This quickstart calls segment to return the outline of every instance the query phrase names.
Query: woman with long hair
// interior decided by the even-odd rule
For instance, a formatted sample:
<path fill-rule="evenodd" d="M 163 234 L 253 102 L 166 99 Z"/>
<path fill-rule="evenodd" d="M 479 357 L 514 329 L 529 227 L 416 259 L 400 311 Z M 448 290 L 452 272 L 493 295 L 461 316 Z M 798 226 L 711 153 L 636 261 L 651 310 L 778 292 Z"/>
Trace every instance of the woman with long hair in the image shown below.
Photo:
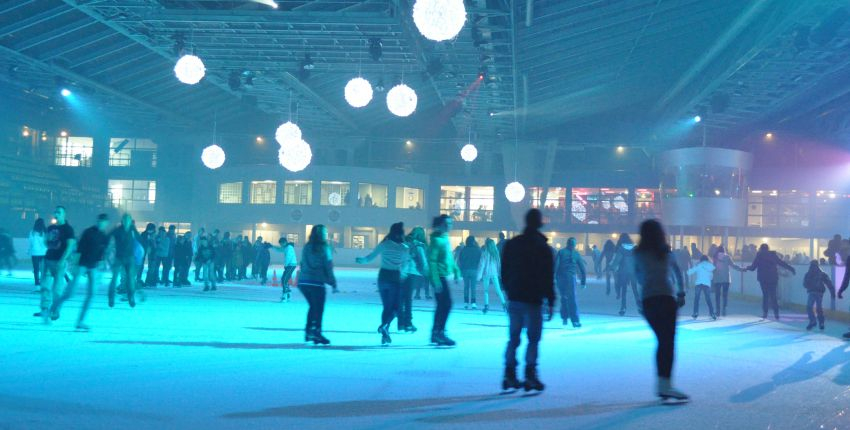
<path fill-rule="evenodd" d="M 401 298 L 399 305 L 398 326 L 398 330 L 412 333 L 418 330 L 412 323 L 412 295 L 415 290 L 419 296 L 419 291 L 423 286 L 426 290 L 426 297 L 428 294 L 428 283 L 425 276 L 428 272 L 428 266 L 426 252 L 426 243 L 425 232 L 422 227 L 415 227 L 405 239 L 407 245 L 409 250 L 410 256 L 404 270 L 405 279 L 402 285 Z"/>
<path fill-rule="evenodd" d="M 336 293 L 337 287 L 337 282 L 334 276 L 331 247 L 328 241 L 327 227 L 320 224 L 313 227 L 302 252 L 301 269 L 298 278 L 298 288 L 304 295 L 309 305 L 305 330 L 305 341 L 317 344 L 327 345 L 331 342 L 322 335 L 322 321 L 326 297 L 326 284 L 331 286 Z"/>
<path fill-rule="evenodd" d="M 500 283 L 501 263 L 500 254 L 495 241 L 489 237 L 485 242 L 484 247 L 478 267 L 477 280 L 482 283 L 484 295 L 484 302 L 483 313 L 487 313 L 489 309 L 489 290 L 492 285 L 499 298 L 504 310 L 506 310 L 506 300 Z"/>
<path fill-rule="evenodd" d="M 611 280 L 613 272 L 611 266 L 616 248 L 615 243 L 609 239 L 604 243 L 601 255 L 601 260 L 605 262 L 605 266 L 604 270 L 606 281 L 606 295 L 610 295 L 611 291 Z"/>
<path fill-rule="evenodd" d="M 378 286 L 383 306 L 380 325 L 378 331 L 382 336 L 381 344 L 385 347 L 392 342 L 389 332 L 389 327 L 397 312 L 401 295 L 401 288 L 403 279 L 402 270 L 406 265 L 410 256 L 408 247 L 404 239 L 404 227 L 402 222 L 392 224 L 389 232 L 373 251 L 365 257 L 358 257 L 355 261 L 359 264 L 366 264 L 381 255 L 381 264 L 378 276 Z"/>
<path fill-rule="evenodd" d="M 731 284 L 731 273 L 730 269 L 734 269 L 740 271 L 744 269 L 734 263 L 729 255 L 725 252 L 725 248 L 722 245 L 717 247 L 712 257 L 715 268 L 712 281 L 712 289 L 714 290 L 715 302 L 717 309 L 717 314 L 725 317 L 727 313 L 728 296 L 729 288 Z"/>
<path fill-rule="evenodd" d="M 627 293 L 630 285 L 634 295 L 638 312 L 642 313 L 642 304 L 639 298 L 634 271 L 634 256 L 633 258 L 634 243 L 628 234 L 624 233 L 619 236 L 613 260 L 611 264 L 615 273 L 615 287 L 617 291 L 617 295 L 621 302 L 619 313 L 620 316 L 624 316 L 626 312 Z"/>
<path fill-rule="evenodd" d="M 470 236 L 466 238 L 465 244 L 458 254 L 458 265 L 461 271 L 464 283 L 464 308 L 468 310 L 471 305 L 471 309 L 477 309 L 476 301 L 478 265 L 481 259 L 482 252 L 474 236 Z"/>
<path fill-rule="evenodd" d="M 40 282 L 43 269 L 44 259 L 47 250 L 46 239 L 46 225 L 43 218 L 37 218 L 28 238 L 29 244 L 29 252 L 31 256 L 35 285 L 40 288 L 41 282 Z"/>
<path fill-rule="evenodd" d="M 635 252 L 635 273 L 641 288 L 644 316 L 656 336 L 658 343 L 656 354 L 656 361 L 658 378 L 657 383 L 657 395 L 663 400 L 688 401 L 690 397 L 674 388 L 671 381 L 675 349 L 675 337 L 677 314 L 677 308 L 685 305 L 685 294 L 682 274 L 666 240 L 666 235 L 661 224 L 655 220 L 647 220 L 640 225 L 640 243 Z M 672 282 L 675 278 L 678 293 L 674 293 Z"/>

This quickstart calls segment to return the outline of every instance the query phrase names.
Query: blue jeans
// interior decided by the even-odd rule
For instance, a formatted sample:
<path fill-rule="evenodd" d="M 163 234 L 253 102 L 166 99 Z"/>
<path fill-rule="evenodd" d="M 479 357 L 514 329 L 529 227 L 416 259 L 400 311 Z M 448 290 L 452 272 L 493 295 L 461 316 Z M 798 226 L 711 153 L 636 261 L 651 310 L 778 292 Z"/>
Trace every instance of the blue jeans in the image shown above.
<path fill-rule="evenodd" d="M 694 306 L 694 310 L 693 315 L 699 315 L 700 299 L 701 295 L 704 295 L 706 300 L 710 315 L 715 316 L 714 310 L 711 299 L 709 286 L 700 284 L 695 286 Z"/>
<path fill-rule="evenodd" d="M 506 368 L 511 369 L 515 369 L 517 365 L 516 355 L 516 351 L 520 344 L 520 339 L 523 328 L 525 328 L 528 339 L 526 358 L 526 369 L 535 369 L 537 364 L 538 350 L 538 344 L 541 338 L 543 325 L 542 306 L 537 304 L 509 301 L 508 305 L 509 327 L 509 340 L 506 352 Z"/>
<path fill-rule="evenodd" d="M 808 316 L 811 326 L 817 323 L 823 327 L 825 320 L 823 309 L 823 299 L 824 293 L 808 292 L 807 310 Z"/>
<path fill-rule="evenodd" d="M 579 323 L 579 318 L 576 297 L 576 280 L 575 276 L 567 276 L 565 277 L 558 277 L 557 284 L 560 296 L 560 314 L 563 321 L 565 323 L 569 320 L 571 320 L 573 324 Z"/>

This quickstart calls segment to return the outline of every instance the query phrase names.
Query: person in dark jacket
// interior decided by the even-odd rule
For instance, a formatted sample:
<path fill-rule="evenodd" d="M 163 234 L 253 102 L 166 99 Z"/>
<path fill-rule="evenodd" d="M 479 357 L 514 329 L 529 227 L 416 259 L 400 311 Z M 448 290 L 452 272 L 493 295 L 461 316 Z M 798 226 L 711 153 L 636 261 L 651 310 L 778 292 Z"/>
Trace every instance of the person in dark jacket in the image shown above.
<path fill-rule="evenodd" d="M 190 285 L 188 279 L 189 267 L 191 264 L 193 255 L 192 246 L 192 232 L 187 232 L 183 235 L 178 237 L 175 245 L 174 254 L 174 265 L 175 269 L 173 286 L 177 287 Z"/>
<path fill-rule="evenodd" d="M 270 251 L 272 245 L 264 241 L 259 248 L 256 255 L 257 272 L 260 278 L 261 285 L 265 285 L 267 281 L 267 274 L 271 256 Z"/>
<path fill-rule="evenodd" d="M 298 287 L 306 299 L 309 305 L 305 330 L 305 341 L 323 345 L 327 345 L 331 342 L 322 334 L 322 323 L 326 297 L 326 285 L 330 285 L 335 293 L 337 289 L 337 282 L 334 274 L 331 247 L 328 241 L 327 227 L 320 224 L 313 227 L 307 242 L 302 250 L 301 267 L 298 279 Z"/>
<path fill-rule="evenodd" d="M 136 285 L 142 285 L 136 275 L 137 271 L 136 249 L 137 243 L 144 249 L 144 234 L 139 235 L 134 227 L 132 218 L 128 213 L 122 216 L 121 224 L 110 233 L 110 239 L 113 244 L 115 256 L 112 265 L 112 279 L 109 286 L 108 295 L 108 301 L 109 307 L 114 307 L 116 288 L 120 276 L 129 303 L 131 307 L 135 306 L 135 293 Z M 143 264 L 146 250 L 143 250 L 141 258 Z M 148 224 L 148 233 L 154 225 Z"/>
<path fill-rule="evenodd" d="M 643 314 L 642 303 L 639 297 L 636 280 L 634 272 L 634 260 L 633 251 L 635 246 L 632 240 L 628 234 L 622 233 L 619 238 L 611 265 L 615 274 L 615 288 L 618 292 L 617 295 L 621 302 L 619 313 L 620 316 L 624 316 L 626 312 L 627 294 L 630 285 L 631 287 L 639 313 Z"/>
<path fill-rule="evenodd" d="M 110 238 L 105 234 L 109 221 L 107 214 L 100 214 L 97 219 L 96 224 L 84 231 L 77 245 L 77 250 L 80 255 L 78 266 L 75 272 L 72 282 L 68 284 L 62 296 L 52 304 L 51 314 L 55 319 L 59 318 L 61 307 L 64 302 L 70 298 L 80 276 L 84 274 L 88 277 L 87 291 L 76 326 L 78 330 L 88 331 L 89 327 L 83 323 L 86 314 L 89 308 L 94 292 L 97 265 L 102 261 Z"/>
<path fill-rule="evenodd" d="M 552 249 L 547 243 L 547 238 L 538 231 L 543 225 L 541 211 L 532 208 L 525 216 L 526 225 L 523 233 L 507 242 L 503 251 L 501 272 L 504 286 L 508 297 L 508 312 L 510 324 L 504 376 L 502 386 L 504 390 L 520 388 L 516 372 L 517 361 L 516 352 L 519 345 L 522 331 L 525 327 L 528 340 L 524 387 L 526 391 L 535 390 L 541 391 L 545 388 L 538 378 L 537 371 L 538 344 L 541 339 L 543 321 L 542 306 L 544 299 L 547 302 L 550 320 L 552 316 L 555 298 L 554 285 L 554 266 Z"/>
<path fill-rule="evenodd" d="M 825 319 L 823 311 L 823 296 L 827 289 L 829 290 L 832 298 L 835 299 L 835 289 L 828 274 L 822 271 L 817 260 L 811 260 L 808 272 L 805 274 L 803 282 L 808 294 L 807 311 L 809 319 L 809 323 L 806 329 L 811 330 L 818 324 L 820 330 L 824 330 L 825 326 Z"/>
<path fill-rule="evenodd" d="M 842 238 L 840 234 L 836 234 L 828 243 L 827 248 L 824 252 L 824 254 L 828 259 L 830 265 L 836 265 L 836 258 L 841 248 L 842 242 Z"/>
<path fill-rule="evenodd" d="M 477 309 L 476 298 L 478 266 L 480 262 L 482 251 L 474 236 L 468 236 L 465 242 L 465 246 L 460 250 L 458 257 L 458 264 L 464 283 L 464 308 L 467 309 Z"/>
<path fill-rule="evenodd" d="M 613 272 L 611 265 L 613 260 L 616 247 L 613 241 L 609 239 L 604 243 L 601 256 L 601 261 L 605 263 L 603 271 L 605 275 L 606 281 L 606 295 L 610 296 L 611 290 L 611 283 Z M 619 299 L 619 296 L 616 298 Z"/>
<path fill-rule="evenodd" d="M 215 236 L 211 235 L 209 236 L 203 236 L 199 241 L 196 259 L 196 264 L 200 264 L 202 268 L 202 276 L 204 284 L 204 292 L 217 290 L 216 284 L 217 278 L 215 271 L 216 248 L 213 242 Z"/>
<path fill-rule="evenodd" d="M 770 251 L 769 247 L 766 243 L 761 245 L 751 265 L 746 268 L 747 271 L 757 271 L 757 279 L 760 284 L 763 294 L 763 314 L 762 319 L 767 319 L 769 307 L 773 309 L 775 318 L 779 320 L 779 309 L 777 293 L 779 277 L 778 267 L 782 267 L 790 271 L 795 274 L 795 269 L 778 257 L 774 251 Z"/>
<path fill-rule="evenodd" d="M 579 275 L 582 289 L 586 287 L 586 271 L 584 259 L 576 249 L 576 238 L 570 237 L 565 248 L 558 251 L 555 261 L 555 278 L 561 301 L 560 313 L 563 321 L 563 325 L 567 325 L 570 319 L 574 328 L 580 328 L 579 314 L 576 299 L 576 276 Z"/>

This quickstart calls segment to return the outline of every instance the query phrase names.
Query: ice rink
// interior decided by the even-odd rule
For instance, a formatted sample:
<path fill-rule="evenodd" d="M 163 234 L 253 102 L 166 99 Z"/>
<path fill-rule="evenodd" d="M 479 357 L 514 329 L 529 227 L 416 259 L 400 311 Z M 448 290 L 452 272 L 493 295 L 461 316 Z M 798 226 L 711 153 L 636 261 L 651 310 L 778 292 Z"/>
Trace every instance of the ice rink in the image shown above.
<path fill-rule="evenodd" d="M 786 311 L 780 323 L 759 321 L 757 304 L 734 301 L 729 317 L 711 322 L 705 309 L 698 321 L 691 320 L 691 302 L 680 314 L 675 383 L 693 398 L 686 406 L 663 406 L 654 399 L 654 339 L 630 300 L 626 317 L 615 316 L 619 306 L 596 279 L 579 296 L 584 329 L 565 328 L 558 317 L 546 324 L 541 347 L 540 377 L 548 387 L 542 395 L 499 394 L 507 320 L 491 293 L 491 313 L 462 309 L 462 286 L 452 287 L 455 305 L 449 321 L 449 334 L 459 345 L 449 349 L 428 346 L 433 302 L 414 301 L 415 334 L 394 334 L 391 347 L 381 347 L 379 333 L 380 300 L 375 290 L 375 270 L 338 270 L 341 293 L 329 296 L 324 325 L 331 347 L 306 346 L 302 335 L 307 305 L 296 289 L 291 303 L 279 303 L 280 290 L 249 283 L 227 284 L 217 292 L 203 294 L 199 287 L 149 290 L 147 301 L 130 310 L 125 301 L 111 310 L 106 306 L 105 278 L 89 314 L 90 333 L 74 332 L 81 291 L 63 310 L 62 318 L 47 327 L 31 316 L 39 304 L 27 271 L 0 278 L 0 382 L 0 429 L 316 429 L 504 428 L 599 429 L 850 429 L 850 345 L 839 338 L 847 322 L 828 321 L 826 332 L 805 332 L 806 317 Z"/>

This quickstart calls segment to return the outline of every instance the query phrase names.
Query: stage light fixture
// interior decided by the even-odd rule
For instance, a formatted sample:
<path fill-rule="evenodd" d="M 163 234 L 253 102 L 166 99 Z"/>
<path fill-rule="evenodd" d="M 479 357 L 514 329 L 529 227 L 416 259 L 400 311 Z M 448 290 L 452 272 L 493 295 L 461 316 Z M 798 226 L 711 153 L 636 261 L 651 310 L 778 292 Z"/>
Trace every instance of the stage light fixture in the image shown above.
<path fill-rule="evenodd" d="M 411 115 L 416 109 L 418 100 L 416 92 L 411 88 L 404 84 L 400 84 L 393 87 L 387 94 L 386 100 L 388 108 L 394 115 L 401 117 L 406 117 Z"/>
<path fill-rule="evenodd" d="M 369 41 L 369 47 L 368 49 L 370 57 L 375 61 L 379 61 L 382 57 L 382 50 L 383 46 L 380 38 L 370 38 Z"/>
<path fill-rule="evenodd" d="M 22 136 L 25 137 L 29 137 L 31 133 L 30 130 L 27 126 L 24 126 L 22 130 Z"/>
<path fill-rule="evenodd" d="M 413 18 L 416 26 L 424 37 L 436 41 L 443 41 L 451 39 L 457 36 L 465 23 L 466 19 L 466 12 L 464 4 L 464 0 L 416 0 L 413 7 Z"/>
<path fill-rule="evenodd" d="M 305 70 L 312 70 L 316 67 L 315 66 L 314 62 L 311 57 L 310 54 L 305 54 L 304 61 L 303 59 L 302 65 L 302 69 Z"/>
<path fill-rule="evenodd" d="M 64 97 L 68 97 L 72 95 L 72 93 L 69 89 L 65 88 L 62 88 L 60 92 L 60 94 Z"/>

